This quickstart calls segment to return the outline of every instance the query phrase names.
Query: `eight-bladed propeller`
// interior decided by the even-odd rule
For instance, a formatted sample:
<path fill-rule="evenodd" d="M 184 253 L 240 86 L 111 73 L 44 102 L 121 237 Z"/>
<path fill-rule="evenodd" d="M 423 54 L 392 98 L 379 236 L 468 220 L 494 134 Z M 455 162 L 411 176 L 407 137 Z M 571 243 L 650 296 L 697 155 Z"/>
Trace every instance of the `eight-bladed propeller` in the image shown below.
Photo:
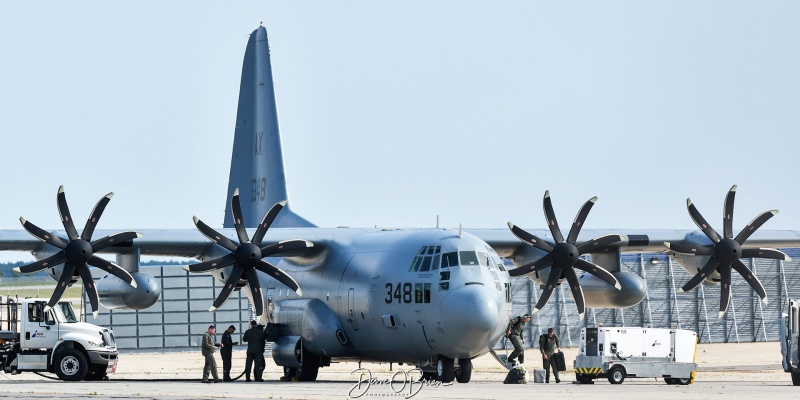
<path fill-rule="evenodd" d="M 549 253 L 536 261 L 510 271 L 510 276 L 518 276 L 540 271 L 545 268 L 551 267 L 548 279 L 541 295 L 533 311 L 535 313 L 544 307 L 552 293 L 562 277 L 567 279 L 578 309 L 579 317 L 583 319 L 585 308 L 583 292 L 574 268 L 580 269 L 597 277 L 613 286 L 619 290 L 621 286 L 615 277 L 602 267 L 580 258 L 580 255 L 600 251 L 615 243 L 627 238 L 621 235 L 606 235 L 588 241 L 576 246 L 576 241 L 582 226 L 597 198 L 593 197 L 584 204 L 577 215 L 566 239 L 562 235 L 555 216 L 548 190 L 543 199 L 545 217 L 556 244 L 552 244 L 537 237 L 521 229 L 510 222 L 508 224 L 512 232 L 523 241 Z"/>
<path fill-rule="evenodd" d="M 31 273 L 53 267 L 63 263 L 64 267 L 57 286 L 44 310 L 47 311 L 58 303 L 67 287 L 71 285 L 73 278 L 79 276 L 82 280 L 91 305 L 94 317 L 98 317 L 99 297 L 88 265 L 96 267 L 118 277 L 135 288 L 137 284 L 129 272 L 114 263 L 93 254 L 110 246 L 140 237 L 141 233 L 133 232 L 122 232 L 107 236 L 91 242 L 91 237 L 100 218 L 113 193 L 110 193 L 99 200 L 91 214 L 80 236 L 78 234 L 70 214 L 62 185 L 58 189 L 57 204 L 62 222 L 69 239 L 65 239 L 51 234 L 23 218 L 19 218 L 25 230 L 35 237 L 61 250 L 49 257 L 21 267 L 13 269 L 22 273 Z"/>
<path fill-rule="evenodd" d="M 219 294 L 209 311 L 214 311 L 223 305 L 237 286 L 240 279 L 245 279 L 251 290 L 257 315 L 262 315 L 264 311 L 260 282 L 256 271 L 261 271 L 277 280 L 302 297 L 302 292 L 296 281 L 282 270 L 261 259 L 281 252 L 282 253 L 313 247 L 313 243 L 305 240 L 289 240 L 261 247 L 261 242 L 268 229 L 284 206 L 286 201 L 279 202 L 272 207 L 263 218 L 251 240 L 244 226 L 238 188 L 234 192 L 231 203 L 232 213 L 239 243 L 232 241 L 201 221 L 195 215 L 194 222 L 199 231 L 219 245 L 230 251 L 227 255 L 215 259 L 183 267 L 190 272 L 203 272 L 221 269 L 233 265 L 232 269 L 223 289 Z"/>
<path fill-rule="evenodd" d="M 695 223 L 714 244 L 708 245 L 700 245 L 665 242 L 665 246 L 674 252 L 702 256 L 711 256 L 708 262 L 681 288 L 680 292 L 688 291 L 694 288 L 715 271 L 719 272 L 721 279 L 721 292 L 719 312 L 719 318 L 726 312 L 730 300 L 731 270 L 735 269 L 748 283 L 759 296 L 766 305 L 768 296 L 761 282 L 745 264 L 741 262 L 739 258 L 763 258 L 785 260 L 789 260 L 789 256 L 779 250 L 767 248 L 741 248 L 744 243 L 757 229 L 778 212 L 777 210 L 766 211 L 755 218 L 733 239 L 732 224 L 736 184 L 729 191 L 725 200 L 723 220 L 723 238 L 718 234 L 707 222 L 695 207 L 691 200 L 687 198 L 687 208 L 692 219 Z"/>

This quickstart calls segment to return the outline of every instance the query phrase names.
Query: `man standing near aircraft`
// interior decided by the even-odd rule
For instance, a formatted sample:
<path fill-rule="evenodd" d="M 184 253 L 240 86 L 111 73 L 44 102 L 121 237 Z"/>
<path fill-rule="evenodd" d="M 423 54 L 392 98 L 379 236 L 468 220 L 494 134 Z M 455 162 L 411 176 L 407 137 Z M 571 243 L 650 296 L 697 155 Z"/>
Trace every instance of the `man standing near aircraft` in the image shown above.
<path fill-rule="evenodd" d="M 230 373 L 232 361 L 232 349 L 234 345 L 239 343 L 233 341 L 231 335 L 235 330 L 235 325 L 230 325 L 228 329 L 223 333 L 221 343 L 220 353 L 222 358 L 223 366 L 223 381 L 227 382 L 231 381 Z"/>
<path fill-rule="evenodd" d="M 245 372 L 247 382 L 251 381 L 250 376 L 252 364 L 255 361 L 254 377 L 256 382 L 263 382 L 262 373 L 265 367 L 263 355 L 266 337 L 265 332 L 257 326 L 257 323 L 254 319 L 250 324 L 250 328 L 245 332 L 242 341 L 248 343 Z"/>
<path fill-rule="evenodd" d="M 554 333 L 553 328 L 548 328 L 548 331 L 546 335 L 541 335 L 539 341 L 539 348 L 542 355 L 543 367 L 546 372 L 545 382 L 549 384 L 550 372 L 551 367 L 556 383 L 560 383 L 558 368 L 553 355 L 557 352 L 561 351 L 558 337 Z"/>
<path fill-rule="evenodd" d="M 506 335 L 509 339 L 514 347 L 513 351 L 508 358 L 508 362 L 513 366 L 517 364 L 514 360 L 515 358 L 519 357 L 519 362 L 520 364 L 524 363 L 524 351 L 523 347 L 524 341 L 522 337 L 522 331 L 523 333 L 525 323 L 530 322 L 531 316 L 527 313 L 521 316 L 516 317 L 510 320 L 507 330 Z"/>
<path fill-rule="evenodd" d="M 216 348 L 214 337 L 216 332 L 215 325 L 210 325 L 206 333 L 203 334 L 201 345 L 201 350 L 205 360 L 202 381 L 204 383 L 209 383 L 208 376 L 209 378 L 209 373 L 212 375 L 214 384 L 220 382 L 218 375 L 216 362 L 213 355 Z"/>

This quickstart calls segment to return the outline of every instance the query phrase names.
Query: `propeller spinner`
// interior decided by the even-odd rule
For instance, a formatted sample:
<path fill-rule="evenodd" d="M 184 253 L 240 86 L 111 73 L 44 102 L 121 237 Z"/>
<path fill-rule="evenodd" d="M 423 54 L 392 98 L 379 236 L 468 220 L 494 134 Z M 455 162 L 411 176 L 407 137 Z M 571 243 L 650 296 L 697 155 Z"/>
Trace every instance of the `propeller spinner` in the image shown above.
<path fill-rule="evenodd" d="M 24 218 L 20 218 L 22 225 L 31 235 L 61 250 L 50 257 L 13 269 L 22 273 L 32 273 L 56 266 L 63 263 L 64 267 L 56 287 L 45 309 L 47 311 L 58 303 L 67 287 L 71 285 L 73 278 L 79 276 L 82 280 L 91 305 L 94 317 L 98 316 L 99 298 L 98 293 L 88 266 L 93 266 L 116 276 L 136 288 L 137 284 L 129 272 L 114 263 L 99 257 L 93 254 L 110 246 L 140 237 L 140 233 L 130 231 L 113 234 L 91 242 L 91 237 L 100 218 L 114 193 L 110 193 L 99 200 L 91 214 L 80 236 L 78 234 L 69 211 L 63 186 L 58 189 L 57 204 L 62 222 L 69 239 L 65 239 L 47 232 Z"/>
<path fill-rule="evenodd" d="M 263 272 L 277 280 L 302 297 L 302 292 L 296 281 L 284 271 L 261 259 L 281 252 L 282 253 L 313 247 L 313 243 L 305 240 L 289 240 L 261 247 L 261 242 L 268 229 L 285 205 L 287 201 L 278 202 L 267 212 L 251 240 L 244 226 L 238 188 L 234 192 L 231 203 L 232 214 L 239 243 L 233 241 L 224 236 L 194 216 L 194 222 L 198 230 L 211 240 L 228 250 L 229 254 L 218 258 L 184 267 L 189 272 L 203 272 L 217 270 L 234 265 L 224 287 L 208 311 L 214 311 L 223 305 L 237 286 L 240 279 L 245 279 L 252 293 L 257 315 L 261 316 L 264 311 L 263 298 L 257 271 Z"/>
<path fill-rule="evenodd" d="M 599 278 L 619 290 L 621 286 L 615 277 L 609 272 L 600 266 L 580 258 L 580 255 L 604 250 L 608 246 L 627 238 L 622 235 L 604 235 L 576 246 L 576 240 L 589 212 L 596 201 L 597 197 L 590 199 L 581 207 L 565 240 L 558 225 L 551 202 L 549 191 L 545 191 L 543 202 L 545 216 L 550 230 L 556 243 L 552 244 L 537 237 L 527 232 L 510 222 L 508 224 L 512 232 L 521 240 L 539 249 L 549 253 L 536 261 L 510 271 L 510 276 L 519 276 L 540 271 L 547 267 L 551 268 L 548 278 L 541 295 L 533 311 L 534 314 L 544 307 L 561 278 L 566 278 L 569 284 L 578 309 L 579 317 L 582 321 L 585 311 L 585 302 L 581 286 L 574 268 L 578 268 Z"/>
<path fill-rule="evenodd" d="M 734 239 L 732 225 L 734 202 L 737 186 L 733 185 L 727 194 L 724 206 L 723 225 L 723 233 L 722 237 L 711 227 L 699 212 L 690 199 L 687 198 L 687 208 L 693 221 L 714 244 L 708 245 L 701 245 L 665 242 L 665 246 L 674 252 L 700 256 L 711 256 L 708 262 L 678 292 L 685 292 L 695 288 L 712 273 L 716 271 L 721 275 L 721 292 L 719 312 L 719 318 L 726 312 L 730 300 L 731 278 L 732 268 L 742 276 L 759 296 L 767 305 L 767 294 L 762 284 L 749 268 L 739 258 L 761 258 L 785 260 L 790 260 L 788 255 L 778 250 L 769 248 L 741 248 L 749 237 L 768 220 L 776 214 L 777 210 L 767 211 L 754 218 Z"/>

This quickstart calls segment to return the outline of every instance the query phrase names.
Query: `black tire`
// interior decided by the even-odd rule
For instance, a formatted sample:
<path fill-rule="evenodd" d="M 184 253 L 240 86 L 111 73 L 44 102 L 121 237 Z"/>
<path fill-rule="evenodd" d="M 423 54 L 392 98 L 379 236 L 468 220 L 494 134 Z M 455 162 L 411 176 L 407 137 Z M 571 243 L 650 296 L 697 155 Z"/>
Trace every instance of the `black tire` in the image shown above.
<path fill-rule="evenodd" d="M 624 368 L 620 366 L 615 366 L 609 370 L 607 375 L 608 381 L 612 384 L 622 384 L 626 377 L 626 373 Z"/>
<path fill-rule="evenodd" d="M 316 381 L 318 374 L 320 361 L 320 357 L 309 354 L 305 349 L 302 361 L 302 366 L 296 370 L 296 375 L 299 381 L 308 382 Z"/>
<path fill-rule="evenodd" d="M 60 380 L 69 381 L 82 381 L 87 374 L 88 370 L 88 363 L 83 353 L 76 349 L 70 348 L 59 351 L 56 357 L 53 367 Z"/>
<path fill-rule="evenodd" d="M 675 378 L 675 383 L 681 385 L 688 385 L 693 382 L 691 378 Z"/>
<path fill-rule="evenodd" d="M 582 384 L 588 384 L 593 382 L 594 377 L 590 375 L 582 374 L 576 374 L 576 380 Z"/>
<path fill-rule="evenodd" d="M 438 377 L 437 372 L 433 371 L 423 371 L 422 374 L 421 379 L 429 382 L 438 380 Z"/>
<path fill-rule="evenodd" d="M 796 386 L 800 386 L 800 372 L 791 372 L 791 376 L 793 385 Z"/>
<path fill-rule="evenodd" d="M 457 383 L 467 383 L 471 380 L 472 364 L 471 359 L 459 359 L 459 372 L 456 376 Z"/>
<path fill-rule="evenodd" d="M 454 363 L 454 359 L 443 356 L 439 356 L 437 364 L 437 374 L 439 381 L 444 383 L 448 383 L 452 382 L 455 378 Z"/>
<path fill-rule="evenodd" d="M 108 378 L 105 366 L 91 366 L 85 378 L 86 381 L 99 381 L 108 380 Z"/>

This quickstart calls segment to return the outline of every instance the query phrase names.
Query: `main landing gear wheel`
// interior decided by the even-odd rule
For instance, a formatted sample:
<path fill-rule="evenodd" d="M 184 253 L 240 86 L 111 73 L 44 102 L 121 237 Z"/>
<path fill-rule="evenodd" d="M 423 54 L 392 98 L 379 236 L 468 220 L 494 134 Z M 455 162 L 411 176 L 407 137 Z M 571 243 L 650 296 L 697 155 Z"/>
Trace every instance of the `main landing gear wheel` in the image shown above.
<path fill-rule="evenodd" d="M 452 382 L 455 378 L 454 363 L 454 359 L 443 356 L 439 356 L 437 364 L 437 370 L 438 378 L 441 382 L 446 383 Z"/>
<path fill-rule="evenodd" d="M 458 383 L 467 383 L 471 380 L 472 364 L 471 359 L 459 359 L 458 363 L 459 365 L 459 371 L 456 375 L 456 379 Z"/>
<path fill-rule="evenodd" d="M 796 386 L 800 386 L 800 372 L 791 372 L 791 376 L 793 385 Z"/>

